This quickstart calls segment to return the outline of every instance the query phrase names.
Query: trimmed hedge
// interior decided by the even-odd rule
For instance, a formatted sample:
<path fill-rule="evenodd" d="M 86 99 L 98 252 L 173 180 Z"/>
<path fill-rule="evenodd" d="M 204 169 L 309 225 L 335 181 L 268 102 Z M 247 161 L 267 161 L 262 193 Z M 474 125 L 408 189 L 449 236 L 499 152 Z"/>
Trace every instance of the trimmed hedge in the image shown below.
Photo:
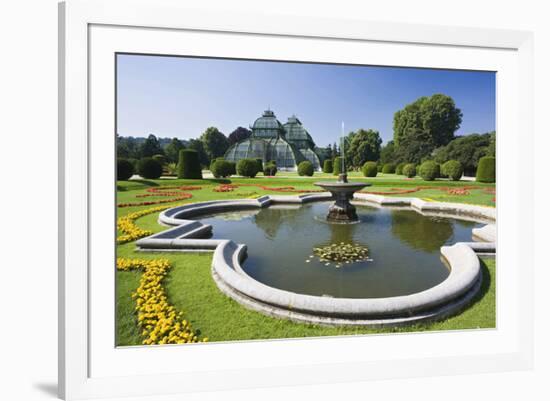
<path fill-rule="evenodd" d="M 459 181 L 462 176 L 464 170 L 462 164 L 458 161 L 454 160 L 450 160 L 446 162 L 441 166 L 441 174 L 446 176 L 450 179 L 454 181 Z"/>
<path fill-rule="evenodd" d="M 257 174 L 259 172 L 258 167 L 258 163 L 256 159 L 240 159 L 236 165 L 237 173 L 240 175 L 245 177 L 254 178 Z"/>
<path fill-rule="evenodd" d="M 396 174 L 399 175 L 403 175 L 403 169 L 406 164 L 407 163 L 401 163 L 397 164 L 395 171 Z"/>
<path fill-rule="evenodd" d="M 366 161 L 362 167 L 362 172 L 365 177 L 376 177 L 378 172 L 378 167 L 376 162 L 370 161 Z"/>
<path fill-rule="evenodd" d="M 384 164 L 382 169 L 382 173 L 388 174 L 392 174 L 395 173 L 396 167 L 394 163 L 387 163 L 385 164 Z"/>
<path fill-rule="evenodd" d="M 118 159 L 117 162 L 117 180 L 121 180 L 125 181 L 127 180 L 133 175 L 134 171 L 134 165 L 129 161 L 125 159 Z"/>
<path fill-rule="evenodd" d="M 231 176 L 234 173 L 235 167 L 234 163 L 225 160 L 221 160 L 217 159 L 212 164 L 210 169 L 215 178 L 223 178 Z"/>
<path fill-rule="evenodd" d="M 476 181 L 480 182 L 489 183 L 494 183 L 496 180 L 496 158 L 491 156 L 481 157 L 478 163 L 476 174 Z"/>
<path fill-rule="evenodd" d="M 432 181 L 440 175 L 440 167 L 438 163 L 429 160 L 421 164 L 419 171 L 421 177 L 426 181 Z"/>
<path fill-rule="evenodd" d="M 416 165 L 413 163 L 408 163 L 410 164 L 406 164 L 403 168 L 403 175 L 404 175 L 409 178 L 411 178 L 415 177 L 417 173 L 416 169 Z"/>
<path fill-rule="evenodd" d="M 312 163 L 309 161 L 302 161 L 298 166 L 298 175 L 301 176 L 313 176 L 314 172 L 314 168 Z"/>
<path fill-rule="evenodd" d="M 276 163 L 275 161 L 268 161 L 264 166 L 263 172 L 264 176 L 275 176 L 277 172 L 277 168 Z"/>
<path fill-rule="evenodd" d="M 335 158 L 333 162 L 333 175 L 337 175 L 341 174 L 341 167 L 342 169 L 341 162 L 342 162 L 341 157 L 340 158 L 339 156 Z"/>
<path fill-rule="evenodd" d="M 202 174 L 201 167 L 199 159 L 199 155 L 197 151 L 193 149 L 181 149 L 179 153 L 178 171 L 177 175 L 179 179 L 185 178 L 186 179 L 202 179 Z"/>
<path fill-rule="evenodd" d="M 323 168 L 323 172 L 326 173 L 332 173 L 333 171 L 333 161 L 330 159 L 328 159 L 324 161 Z"/>
<path fill-rule="evenodd" d="M 162 166 L 158 161 L 150 157 L 146 157 L 141 159 L 138 164 L 138 174 L 142 177 L 148 179 L 157 179 L 161 176 L 163 171 Z"/>

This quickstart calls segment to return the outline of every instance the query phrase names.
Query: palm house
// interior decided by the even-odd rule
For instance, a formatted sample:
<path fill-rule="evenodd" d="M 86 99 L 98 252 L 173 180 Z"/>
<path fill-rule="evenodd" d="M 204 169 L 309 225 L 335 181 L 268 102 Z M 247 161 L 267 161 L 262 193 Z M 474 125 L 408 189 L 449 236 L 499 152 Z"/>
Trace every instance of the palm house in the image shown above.
<path fill-rule="evenodd" d="M 265 162 L 275 161 L 279 169 L 289 171 L 296 170 L 298 164 L 305 160 L 309 160 L 317 171 L 321 168 L 319 158 L 314 151 L 315 145 L 312 138 L 303 126 L 299 119 L 295 116 L 290 117 L 284 126 L 278 121 L 273 111 L 267 110 L 251 126 L 252 133 L 250 137 L 231 146 L 224 156 L 226 160 L 236 162 L 245 158 L 261 159 Z"/>

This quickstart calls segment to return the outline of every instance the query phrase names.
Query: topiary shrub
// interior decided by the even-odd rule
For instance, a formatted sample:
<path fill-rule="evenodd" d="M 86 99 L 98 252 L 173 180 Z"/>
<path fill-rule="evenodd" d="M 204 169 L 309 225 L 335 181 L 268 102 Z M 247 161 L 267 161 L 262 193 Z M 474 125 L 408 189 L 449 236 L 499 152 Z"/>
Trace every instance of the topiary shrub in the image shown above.
<path fill-rule="evenodd" d="M 167 157 L 161 154 L 155 154 L 157 155 L 153 155 L 152 158 L 157 161 L 163 166 L 167 163 Z"/>
<path fill-rule="evenodd" d="M 323 168 L 323 172 L 326 173 L 332 173 L 333 171 L 333 161 L 330 159 L 328 159 L 324 161 Z"/>
<path fill-rule="evenodd" d="M 342 167 L 342 163 L 341 156 L 340 158 L 339 156 L 335 158 L 333 162 L 333 175 L 338 175 L 342 173 L 341 169 Z"/>
<path fill-rule="evenodd" d="M 413 163 L 408 163 L 410 164 L 406 164 L 403 168 L 403 175 L 404 175 L 409 178 L 411 178 L 415 177 L 417 172 L 416 169 L 416 165 Z"/>
<path fill-rule="evenodd" d="M 450 179 L 454 181 L 459 181 L 462 176 L 464 170 L 462 164 L 458 161 L 454 160 L 450 160 L 446 162 L 441 166 L 441 174 L 446 176 Z"/>
<path fill-rule="evenodd" d="M 298 166 L 298 175 L 301 176 L 313 176 L 314 172 L 314 168 L 312 163 L 309 161 L 302 161 Z"/>
<path fill-rule="evenodd" d="M 256 160 L 258 167 L 258 172 L 263 171 L 263 160 L 261 158 L 257 158 L 254 160 Z"/>
<path fill-rule="evenodd" d="M 421 164 L 419 171 L 421 177 L 426 181 L 432 181 L 440 175 L 440 165 L 433 161 L 425 161 L 425 162 Z"/>
<path fill-rule="evenodd" d="M 264 166 L 263 172 L 264 176 L 275 176 L 277 172 L 277 167 L 275 162 L 273 161 L 269 161 L 271 162 L 267 162 Z"/>
<path fill-rule="evenodd" d="M 223 178 L 231 176 L 233 171 L 234 171 L 234 164 L 228 161 L 224 160 L 220 160 L 216 159 L 212 164 L 211 167 L 211 171 L 215 178 L 218 178 L 223 177 Z"/>
<path fill-rule="evenodd" d="M 401 163 L 397 164 L 395 171 L 395 174 L 399 175 L 403 175 L 403 169 L 406 164 L 407 163 Z"/>
<path fill-rule="evenodd" d="M 378 165 L 377 163 L 377 172 L 381 173 L 383 168 L 383 165 L 379 163 Z"/>
<path fill-rule="evenodd" d="M 138 164 L 138 174 L 142 177 L 148 179 L 157 179 L 161 176 L 163 171 L 162 166 L 158 161 L 152 158 L 147 157 L 141 159 Z"/>
<path fill-rule="evenodd" d="M 387 174 L 391 174 L 395 173 L 396 167 L 394 163 L 387 163 L 385 164 L 384 164 L 382 169 L 382 173 Z"/>
<path fill-rule="evenodd" d="M 478 163 L 476 174 L 476 181 L 480 182 L 489 183 L 494 183 L 496 180 L 496 158 L 491 156 L 481 157 Z"/>
<path fill-rule="evenodd" d="M 376 162 L 370 161 L 366 161 L 362 167 L 362 172 L 365 177 L 376 177 L 378 172 L 378 167 Z"/>
<path fill-rule="evenodd" d="M 201 167 L 199 159 L 199 155 L 197 151 L 193 149 L 181 149 L 179 153 L 178 172 L 178 178 L 193 179 L 202 179 L 202 174 Z"/>
<path fill-rule="evenodd" d="M 125 181 L 129 179 L 133 174 L 134 172 L 134 168 L 133 164 L 129 161 L 125 159 L 118 159 L 117 162 L 117 180 L 121 180 Z"/>
<path fill-rule="evenodd" d="M 236 168 L 238 174 L 245 177 L 254 178 L 259 171 L 258 168 L 258 164 L 257 160 L 253 159 L 242 159 L 237 162 Z"/>

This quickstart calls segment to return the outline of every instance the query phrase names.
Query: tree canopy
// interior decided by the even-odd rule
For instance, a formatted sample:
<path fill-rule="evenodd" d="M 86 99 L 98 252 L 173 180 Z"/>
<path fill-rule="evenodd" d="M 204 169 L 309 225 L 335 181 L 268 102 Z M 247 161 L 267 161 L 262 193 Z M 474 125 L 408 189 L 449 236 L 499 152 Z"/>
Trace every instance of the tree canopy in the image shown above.
<path fill-rule="evenodd" d="M 360 128 L 359 130 L 348 135 L 349 143 L 346 143 L 346 155 L 348 162 L 352 167 L 359 168 L 367 161 L 375 161 L 379 159 L 380 155 L 380 149 L 382 141 L 380 137 L 379 132 L 371 129 L 365 130 Z"/>
<path fill-rule="evenodd" d="M 181 141 L 177 138 L 172 138 L 171 142 L 167 145 L 166 146 L 164 150 L 165 154 L 168 159 L 169 162 L 173 163 L 177 163 L 179 158 L 179 152 L 180 150 L 185 148 L 185 147 L 182 141 Z"/>
<path fill-rule="evenodd" d="M 139 154 L 140 152 L 140 157 L 151 157 L 158 154 L 164 154 L 164 151 L 161 146 L 159 141 L 155 135 L 150 134 L 145 141 L 141 144 Z"/>
<path fill-rule="evenodd" d="M 449 160 L 457 160 L 462 164 L 465 174 L 471 176 L 475 175 L 479 159 L 485 156 L 494 156 L 496 136 L 494 132 L 482 134 L 473 134 L 465 136 L 460 136 L 455 138 L 445 146 L 438 148 L 433 152 L 434 160 L 440 164 Z"/>
<path fill-rule="evenodd" d="M 209 160 L 213 160 L 224 155 L 227 150 L 229 146 L 229 142 L 226 136 L 222 133 L 215 127 L 210 127 L 201 135 L 200 140 L 202 141 L 204 149 Z"/>
<path fill-rule="evenodd" d="M 203 143 L 200 139 L 193 139 L 189 140 L 188 148 L 191 149 L 196 150 L 198 153 L 199 161 L 202 167 L 203 166 L 209 166 L 210 159 L 205 151 Z"/>
<path fill-rule="evenodd" d="M 435 94 L 429 97 L 421 97 L 394 114 L 393 126 L 395 147 L 401 157 L 414 155 L 414 159 L 404 159 L 400 161 L 418 162 L 430 154 L 434 149 L 446 145 L 454 138 L 454 134 L 462 122 L 462 112 L 455 104 L 451 97 L 441 94 Z M 405 148 L 411 147 L 415 150 L 409 149 Z"/>
<path fill-rule="evenodd" d="M 251 130 L 248 129 L 240 126 L 239 127 L 229 134 L 228 139 L 229 146 L 248 138 L 251 134 Z"/>

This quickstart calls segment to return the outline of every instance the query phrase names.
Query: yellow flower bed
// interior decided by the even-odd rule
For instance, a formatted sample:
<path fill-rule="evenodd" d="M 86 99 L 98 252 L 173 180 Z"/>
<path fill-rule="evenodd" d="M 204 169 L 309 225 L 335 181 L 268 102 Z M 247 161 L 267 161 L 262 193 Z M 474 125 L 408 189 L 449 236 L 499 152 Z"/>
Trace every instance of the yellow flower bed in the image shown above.
<path fill-rule="evenodd" d="M 145 271 L 141 277 L 139 286 L 132 296 L 136 301 L 136 308 L 139 325 L 142 330 L 143 345 L 160 344 L 176 344 L 206 342 L 208 338 L 199 339 L 193 330 L 189 322 L 183 318 L 183 313 L 176 311 L 175 307 L 168 303 L 166 294 L 162 285 L 162 281 L 171 267 L 169 261 L 165 259 L 139 259 L 117 258 L 117 270 L 127 271 L 139 269 Z"/>
<path fill-rule="evenodd" d="M 153 232 L 149 230 L 145 230 L 140 228 L 136 225 L 134 223 L 135 220 L 146 215 L 161 211 L 173 206 L 162 206 L 158 207 L 155 207 L 131 213 L 128 214 L 117 219 L 117 228 L 124 233 L 117 237 L 117 244 L 122 244 L 136 240 L 153 234 Z"/>

